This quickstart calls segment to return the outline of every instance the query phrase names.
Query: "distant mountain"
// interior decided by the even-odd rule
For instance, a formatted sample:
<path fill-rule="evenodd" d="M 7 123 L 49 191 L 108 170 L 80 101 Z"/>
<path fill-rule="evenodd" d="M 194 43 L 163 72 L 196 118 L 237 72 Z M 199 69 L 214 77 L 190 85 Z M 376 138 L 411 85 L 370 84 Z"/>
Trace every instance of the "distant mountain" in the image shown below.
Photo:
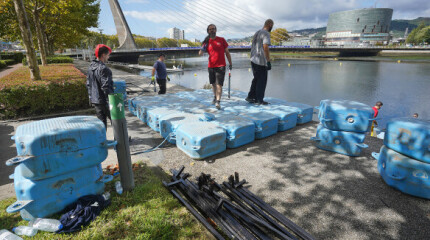
<path fill-rule="evenodd" d="M 403 37 L 404 35 L 405 29 L 408 28 L 409 34 L 413 29 L 417 28 L 420 23 L 423 22 L 427 25 L 430 25 L 430 18 L 426 17 L 421 17 L 411 20 L 404 20 L 400 19 L 396 20 L 392 20 L 391 24 L 390 31 L 393 31 L 393 36 L 396 37 Z M 291 31 L 291 33 L 297 33 L 301 35 L 307 35 L 316 33 L 318 34 L 314 37 L 320 37 L 325 34 L 326 30 L 326 27 L 322 27 L 318 28 L 311 28 L 296 30 Z"/>

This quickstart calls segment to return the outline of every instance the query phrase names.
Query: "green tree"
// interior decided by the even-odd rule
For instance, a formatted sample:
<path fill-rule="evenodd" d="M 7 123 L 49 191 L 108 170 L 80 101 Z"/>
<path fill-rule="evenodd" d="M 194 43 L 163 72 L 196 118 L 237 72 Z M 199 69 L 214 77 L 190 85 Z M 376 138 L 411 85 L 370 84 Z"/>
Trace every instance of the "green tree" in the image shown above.
<path fill-rule="evenodd" d="M 45 66 L 47 65 L 47 59 L 46 61 L 47 54 L 47 50 L 46 39 L 43 39 L 47 36 L 43 32 L 41 23 L 40 18 L 41 13 L 43 10 L 47 5 L 47 4 L 52 3 L 52 1 L 40 0 L 28 0 L 27 3 L 27 10 L 30 14 L 32 16 L 33 22 L 34 27 L 35 25 L 35 30 L 37 38 L 38 45 L 40 53 L 41 61 L 42 65 Z"/>
<path fill-rule="evenodd" d="M 138 48 L 152 48 L 157 46 L 157 44 L 155 40 L 152 40 L 142 37 L 139 36 L 134 38 L 136 44 Z"/>
<path fill-rule="evenodd" d="M 419 44 L 420 42 L 417 38 L 419 32 L 426 27 L 426 26 L 425 22 L 421 22 L 418 27 L 411 31 L 411 32 L 408 36 L 406 40 L 407 43 L 410 43 Z"/>
<path fill-rule="evenodd" d="M 20 28 L 19 27 L 18 20 L 14 6 L 14 4 L 12 0 L 4 0 L 0 1 L 0 38 L 5 39 L 7 39 L 11 41 L 15 41 L 21 38 Z"/>
<path fill-rule="evenodd" d="M 200 43 L 195 43 L 188 40 L 179 40 L 179 42 L 178 40 L 179 44 L 188 44 L 189 47 L 193 47 L 200 46 Z"/>
<path fill-rule="evenodd" d="M 41 52 L 44 44 L 46 51 L 52 55 L 55 49 L 61 49 L 80 45 L 82 39 L 86 36 L 90 34 L 89 28 L 98 26 L 98 16 L 100 12 L 100 0 L 59 0 L 55 1 L 49 0 L 25 0 L 24 4 L 27 11 L 27 15 L 32 17 L 33 33 L 37 38 Z M 20 39 L 18 22 L 14 12 L 12 0 L 2 0 L 0 3 L 0 37 L 12 40 Z M 40 24 L 36 24 L 39 20 Z"/>
<path fill-rule="evenodd" d="M 158 47 L 162 48 L 169 47 L 177 47 L 178 45 L 178 41 L 176 39 L 172 39 L 168 38 L 164 37 L 166 38 L 160 38 L 156 40 Z"/>
<path fill-rule="evenodd" d="M 89 28 L 94 27 L 98 27 L 98 17 L 100 10 L 100 2 L 97 0 L 62 0 L 63 4 L 55 4 L 55 6 L 44 14 L 43 22 L 45 22 L 47 39 L 51 53 L 53 53 L 53 49 L 62 49 L 78 45 L 84 37 L 90 34 Z"/>
<path fill-rule="evenodd" d="M 286 29 L 284 28 L 277 28 L 271 32 L 271 41 L 273 45 L 277 45 L 281 43 L 283 42 L 281 41 L 288 41 L 290 38 Z"/>
<path fill-rule="evenodd" d="M 430 41 L 430 26 L 426 26 L 428 27 L 425 27 L 418 32 L 415 37 L 415 43 L 418 44 L 425 43 L 429 43 Z"/>

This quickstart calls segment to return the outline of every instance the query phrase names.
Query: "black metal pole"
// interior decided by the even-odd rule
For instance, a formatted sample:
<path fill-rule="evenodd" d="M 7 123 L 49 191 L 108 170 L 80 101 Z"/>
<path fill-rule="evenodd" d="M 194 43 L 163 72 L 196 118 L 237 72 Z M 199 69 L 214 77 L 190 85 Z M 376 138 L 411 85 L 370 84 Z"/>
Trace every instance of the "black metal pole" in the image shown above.
<path fill-rule="evenodd" d="M 213 234 L 216 239 L 222 240 L 224 239 L 218 231 L 209 224 L 204 217 L 197 212 L 186 200 L 181 197 L 179 193 L 178 193 L 174 190 L 168 187 L 167 187 L 167 183 L 163 181 L 163 183 L 175 197 L 192 213 L 206 228 L 209 231 Z"/>
<path fill-rule="evenodd" d="M 255 203 L 268 213 L 277 220 L 290 229 L 296 234 L 300 237 L 306 240 L 314 240 L 314 238 L 308 233 L 303 229 L 295 224 L 295 223 L 288 219 L 280 213 L 275 209 L 266 203 L 247 189 L 242 187 L 236 189 L 241 192 L 247 198 Z"/>
<path fill-rule="evenodd" d="M 123 96 L 120 92 L 116 94 L 109 94 L 109 104 L 114 134 L 115 139 L 117 143 L 116 149 L 119 166 L 119 168 L 122 188 L 126 191 L 132 190 L 134 187 L 134 176 L 132 170 L 132 166 L 129 145 L 127 125 L 124 112 L 124 103 Z"/>

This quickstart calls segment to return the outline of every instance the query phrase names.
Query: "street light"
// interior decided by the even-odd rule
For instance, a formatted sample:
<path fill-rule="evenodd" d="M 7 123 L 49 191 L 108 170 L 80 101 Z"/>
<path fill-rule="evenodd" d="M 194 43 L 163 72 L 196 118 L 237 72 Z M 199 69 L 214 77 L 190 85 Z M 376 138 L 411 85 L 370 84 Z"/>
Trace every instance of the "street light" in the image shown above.
<path fill-rule="evenodd" d="M 101 42 L 103 45 L 103 34 L 102 33 L 103 29 L 99 29 L 99 31 L 101 35 Z"/>

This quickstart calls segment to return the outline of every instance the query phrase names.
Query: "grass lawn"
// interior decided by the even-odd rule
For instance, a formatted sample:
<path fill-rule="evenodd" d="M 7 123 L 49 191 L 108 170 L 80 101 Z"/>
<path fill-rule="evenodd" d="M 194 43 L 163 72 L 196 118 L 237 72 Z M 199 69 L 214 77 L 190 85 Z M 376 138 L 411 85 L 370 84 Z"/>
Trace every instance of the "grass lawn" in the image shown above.
<path fill-rule="evenodd" d="M 130 192 L 126 192 L 119 196 L 115 191 L 114 181 L 120 181 L 117 175 L 114 180 L 106 185 L 106 191 L 110 191 L 112 201 L 111 205 L 107 208 L 89 225 L 79 232 L 70 234 L 58 234 L 39 231 L 37 235 L 32 238 L 27 237 L 27 239 L 136 239 L 214 239 L 206 230 L 169 192 L 161 183 L 162 179 L 169 180 L 167 175 L 158 168 L 152 167 L 139 163 L 140 167 L 134 171 L 135 185 L 135 189 Z M 29 224 L 28 222 L 22 219 L 18 213 L 14 214 L 9 214 L 5 210 L 9 205 L 15 202 L 15 198 L 0 201 L 0 207 L 4 211 L 0 211 L 0 229 L 10 229 L 16 226 Z M 52 217 L 59 219 L 60 215 Z"/>
<path fill-rule="evenodd" d="M 0 79 L 0 89 L 16 86 L 26 86 L 45 85 L 51 82 L 61 82 L 77 80 L 81 81 L 85 81 L 86 78 L 85 75 L 76 68 L 75 68 L 73 64 L 53 64 L 51 65 L 43 66 L 39 66 L 41 77 L 43 79 L 36 81 L 31 81 L 30 76 L 30 72 L 28 67 L 24 66 L 20 67 L 15 71 L 1 78 Z"/>
<path fill-rule="evenodd" d="M 0 79 L 0 119 L 10 119 L 66 112 L 85 109 L 89 109 L 88 98 L 88 91 L 86 87 L 86 76 L 81 72 L 72 64 L 51 64 L 53 65 L 40 66 L 41 80 L 32 81 L 30 78 L 30 72 L 28 67 L 21 67 Z"/>

